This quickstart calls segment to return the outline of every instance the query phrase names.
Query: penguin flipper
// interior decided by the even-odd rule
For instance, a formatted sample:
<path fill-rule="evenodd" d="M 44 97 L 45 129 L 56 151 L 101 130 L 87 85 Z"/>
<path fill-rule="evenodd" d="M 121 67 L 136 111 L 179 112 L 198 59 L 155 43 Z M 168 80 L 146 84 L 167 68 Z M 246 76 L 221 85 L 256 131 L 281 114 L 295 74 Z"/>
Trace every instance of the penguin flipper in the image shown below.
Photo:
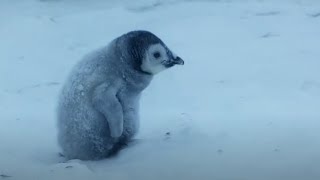
<path fill-rule="evenodd" d="M 116 92 L 115 88 L 113 88 L 106 83 L 102 83 L 104 84 L 99 85 L 94 91 L 92 100 L 94 108 L 95 108 L 104 115 L 109 125 L 110 134 L 112 138 L 117 138 L 121 136 L 123 132 L 123 112 L 122 107 L 117 97 L 116 96 Z"/>

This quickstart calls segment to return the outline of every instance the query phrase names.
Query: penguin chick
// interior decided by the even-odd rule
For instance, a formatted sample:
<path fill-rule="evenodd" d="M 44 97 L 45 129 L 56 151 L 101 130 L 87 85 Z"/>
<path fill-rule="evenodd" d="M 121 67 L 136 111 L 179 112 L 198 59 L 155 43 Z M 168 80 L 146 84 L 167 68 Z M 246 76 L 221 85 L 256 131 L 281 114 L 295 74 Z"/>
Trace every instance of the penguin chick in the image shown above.
<path fill-rule="evenodd" d="M 154 75 L 177 64 L 182 66 L 185 62 L 176 55 L 155 35 L 147 31 L 131 31 L 111 41 L 108 45 L 97 50 L 87 55 L 73 68 L 71 73 L 64 85 L 60 94 L 57 110 L 58 140 L 64 155 L 68 159 L 94 160 L 106 158 L 118 152 L 124 144 L 128 143 L 134 136 L 137 132 L 139 127 L 139 101 L 141 93 L 150 83 Z"/>

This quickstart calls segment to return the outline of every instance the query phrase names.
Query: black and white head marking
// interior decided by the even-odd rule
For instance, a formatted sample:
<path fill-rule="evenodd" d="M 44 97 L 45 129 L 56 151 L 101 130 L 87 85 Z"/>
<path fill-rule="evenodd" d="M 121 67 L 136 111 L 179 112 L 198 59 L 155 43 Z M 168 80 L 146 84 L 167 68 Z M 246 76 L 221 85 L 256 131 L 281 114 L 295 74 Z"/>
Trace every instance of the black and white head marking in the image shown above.
<path fill-rule="evenodd" d="M 133 59 L 135 59 L 135 67 L 141 71 L 145 73 L 152 74 L 156 74 L 160 72 L 177 64 L 182 66 L 185 62 L 179 57 L 172 52 L 158 37 L 151 33 L 147 31 L 134 31 L 127 34 L 129 38 L 129 47 L 130 53 Z"/>

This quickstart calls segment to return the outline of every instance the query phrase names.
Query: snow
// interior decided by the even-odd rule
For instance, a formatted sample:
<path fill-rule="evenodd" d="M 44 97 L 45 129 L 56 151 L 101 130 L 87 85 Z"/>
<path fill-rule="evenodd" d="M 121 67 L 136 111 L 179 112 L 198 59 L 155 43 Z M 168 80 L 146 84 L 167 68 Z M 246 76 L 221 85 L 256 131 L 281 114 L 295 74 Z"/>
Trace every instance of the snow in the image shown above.
<path fill-rule="evenodd" d="M 313 0 L 253 1 L 180 1 L 176 0 L 156 1 L 139 0 L 138 2 L 126 1 L 71 1 L 64 0 L 52 1 L 1 0 L 0 5 L 0 173 L 0 178 L 13 179 L 115 179 L 123 180 L 132 179 L 186 179 L 255 180 L 320 180 L 320 121 L 320 81 L 319 60 L 320 32 L 319 1 Z M 141 128 L 136 142 L 133 146 L 122 151 L 118 157 L 99 161 L 84 161 L 74 160 L 66 162 L 60 157 L 56 137 L 55 111 L 59 90 L 74 64 L 85 54 L 106 44 L 114 38 L 135 28 L 149 30 L 156 34 L 179 56 L 185 60 L 185 66 L 178 66 L 157 75 L 142 97 L 141 108 Z"/>

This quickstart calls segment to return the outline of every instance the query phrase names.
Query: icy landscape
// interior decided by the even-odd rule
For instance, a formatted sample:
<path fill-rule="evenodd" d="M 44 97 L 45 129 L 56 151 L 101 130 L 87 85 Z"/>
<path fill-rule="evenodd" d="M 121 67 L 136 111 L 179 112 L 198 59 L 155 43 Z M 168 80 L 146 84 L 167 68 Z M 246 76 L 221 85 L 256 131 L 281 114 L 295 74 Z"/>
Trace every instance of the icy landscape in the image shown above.
<path fill-rule="evenodd" d="M 320 0 L 209 0 L 205 1 L 185 0 L 141 0 L 137 1 L 95 0 L 0 0 L 0 179 L 17 180 L 60 180 L 64 179 L 85 180 L 89 179 L 114 180 L 265 180 L 320 180 Z M 185 65 L 173 68 L 158 75 L 143 94 L 141 105 L 141 128 L 135 144 L 131 147 L 123 150 L 117 157 L 100 161 L 86 161 L 74 160 L 65 162 L 59 155 L 60 150 L 57 144 L 55 111 L 59 91 L 74 64 L 87 53 L 109 43 L 112 39 L 129 31 L 139 29 L 149 30 L 161 38 L 168 46 L 185 60 Z"/>

